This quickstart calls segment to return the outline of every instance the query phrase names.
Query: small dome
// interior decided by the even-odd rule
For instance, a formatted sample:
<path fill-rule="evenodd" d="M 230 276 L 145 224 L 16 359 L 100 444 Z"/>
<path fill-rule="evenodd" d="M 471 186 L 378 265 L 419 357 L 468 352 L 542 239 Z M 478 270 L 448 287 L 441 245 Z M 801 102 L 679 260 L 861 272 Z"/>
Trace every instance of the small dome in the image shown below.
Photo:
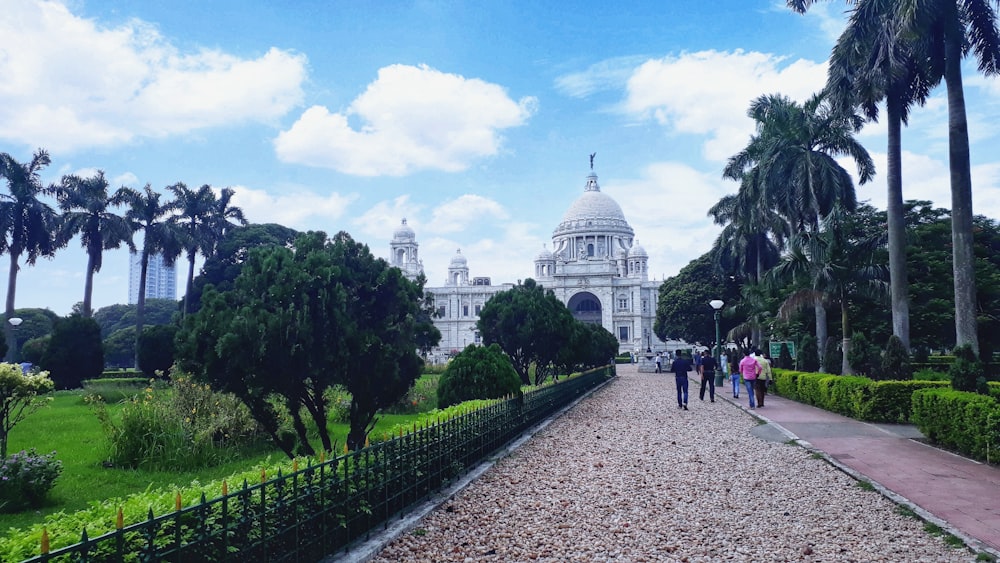
<path fill-rule="evenodd" d="M 393 236 L 394 240 L 412 240 L 416 237 L 413 229 L 408 226 L 406 218 L 403 218 L 399 227 L 394 231 Z"/>
<path fill-rule="evenodd" d="M 632 258 L 639 258 L 637 257 L 647 258 L 648 255 L 644 248 L 638 243 L 637 239 L 629 251 L 628 256 Z"/>
<path fill-rule="evenodd" d="M 555 258 L 552 252 L 548 250 L 543 243 L 543 249 L 536 257 L 535 261 L 553 261 Z"/>
<path fill-rule="evenodd" d="M 467 259 L 461 254 L 461 250 L 458 249 L 455 256 L 451 259 L 450 263 L 449 268 L 467 268 Z"/>

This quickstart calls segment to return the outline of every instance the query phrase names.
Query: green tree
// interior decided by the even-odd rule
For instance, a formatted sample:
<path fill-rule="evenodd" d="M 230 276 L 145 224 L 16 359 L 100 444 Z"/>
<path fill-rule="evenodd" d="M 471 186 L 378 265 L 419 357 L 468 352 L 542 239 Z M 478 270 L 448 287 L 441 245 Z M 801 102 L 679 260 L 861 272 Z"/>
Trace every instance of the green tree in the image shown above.
<path fill-rule="evenodd" d="M 43 369 L 47 370 L 58 389 L 75 389 L 80 387 L 83 380 L 99 377 L 104 369 L 103 347 L 100 336 L 100 328 L 93 319 L 76 315 L 57 319 L 54 326 L 52 336 L 40 363 Z"/>
<path fill-rule="evenodd" d="M 0 460 L 6 460 L 9 434 L 13 427 L 24 420 L 28 416 L 47 404 L 45 396 L 55 388 L 53 382 L 45 372 L 24 374 L 18 364 L 0 363 Z"/>
<path fill-rule="evenodd" d="M 497 399 L 512 395 L 521 396 L 520 379 L 507 357 L 496 343 L 488 346 L 469 345 L 449 362 L 448 366 L 440 378 L 437 391 L 438 401 L 438 408 L 443 408 L 469 400 L 478 399 Z"/>
<path fill-rule="evenodd" d="M 138 366 L 146 377 L 154 377 L 158 371 L 165 374 L 169 372 L 174 362 L 174 339 L 178 328 L 170 324 L 146 327 L 143 334 L 139 339 L 139 358 L 140 362 Z"/>
<path fill-rule="evenodd" d="M 95 175 L 86 179 L 73 175 L 64 176 L 56 192 L 58 206 L 62 212 L 62 227 L 60 236 L 67 241 L 77 234 L 81 235 L 81 242 L 88 255 L 82 315 L 86 317 L 92 316 L 93 275 L 101 270 L 103 251 L 119 248 L 124 243 L 134 252 L 135 246 L 132 240 L 133 233 L 130 222 L 124 217 L 114 213 L 111 209 L 125 204 L 129 195 L 128 188 L 120 188 L 113 194 L 108 194 L 108 183 L 102 170 Z"/>
<path fill-rule="evenodd" d="M 51 164 L 47 151 L 39 149 L 27 163 L 21 163 L 6 153 L 0 153 L 0 177 L 5 178 L 9 194 L 0 194 L 0 251 L 8 255 L 10 261 L 6 299 L 5 320 L 14 317 L 17 274 L 20 268 L 18 262 L 25 254 L 27 265 L 34 265 L 39 257 L 52 257 L 60 244 L 54 235 L 58 230 L 58 216 L 50 206 L 38 198 L 52 193 L 52 189 L 42 185 L 39 175 L 42 169 Z M 3 322 L 7 346 L 7 361 L 11 361 L 10 355 L 17 349 L 13 329 L 9 323 Z"/>
<path fill-rule="evenodd" d="M 982 365 L 971 346 L 967 344 L 963 344 L 956 347 L 953 352 L 955 359 L 949 369 L 949 374 L 952 388 L 959 391 L 976 392 L 979 379 L 983 377 L 983 370 Z"/>
<path fill-rule="evenodd" d="M 137 304 L 115 304 L 97 309 L 92 317 L 101 325 L 102 338 L 107 338 L 113 333 L 122 329 L 130 328 L 134 331 L 136 323 Z M 151 298 L 145 300 L 144 315 L 144 325 L 150 326 L 172 324 L 175 320 L 175 316 L 180 309 L 176 300 Z"/>
<path fill-rule="evenodd" d="M 826 342 L 824 355 L 822 359 L 822 371 L 826 373 L 835 374 L 840 374 L 843 364 L 843 352 L 837 339 L 833 337 L 829 337 Z"/>
<path fill-rule="evenodd" d="M 714 311 L 708 303 L 715 299 L 724 300 L 727 309 L 731 309 L 739 297 L 739 290 L 733 278 L 724 275 L 715 267 L 712 253 L 707 253 L 687 264 L 677 275 L 665 280 L 659 289 L 654 332 L 661 340 L 673 339 L 702 344 L 714 343 L 715 337 Z M 720 317 L 720 332 L 726 334 L 737 325 L 737 320 L 725 314 Z"/>
<path fill-rule="evenodd" d="M 103 340 L 105 364 L 106 368 L 127 368 L 134 367 L 136 338 L 134 333 L 135 329 L 134 325 L 114 331 Z"/>
<path fill-rule="evenodd" d="M 997 28 L 996 13 L 991 3 L 980 0 L 904 0 L 892 4 L 898 27 L 896 34 L 913 39 L 916 60 L 926 66 L 928 75 L 935 83 L 943 79 L 947 90 L 949 125 L 949 161 L 952 201 L 952 243 L 956 342 L 978 349 L 976 287 L 970 150 L 961 63 L 966 54 L 975 54 L 980 72 L 990 76 L 1000 72 L 1000 32 Z M 805 11 L 814 0 L 788 0 L 788 5 L 800 12 Z"/>
<path fill-rule="evenodd" d="M 900 380 L 908 380 L 912 378 L 912 373 L 909 354 L 901 339 L 897 335 L 892 335 L 889 339 L 884 353 L 882 359 L 881 370 L 881 374 L 885 379 Z"/>
<path fill-rule="evenodd" d="M 173 203 L 160 203 L 161 194 L 154 191 L 148 183 L 141 192 L 130 190 L 127 195 L 129 209 L 126 215 L 132 226 L 133 231 L 143 231 L 143 242 L 140 253 L 140 276 L 136 308 L 135 325 L 136 342 L 135 347 L 135 365 L 138 365 L 139 338 L 143 332 L 146 300 L 146 287 L 149 259 L 156 254 L 162 255 L 165 263 L 172 265 L 182 251 L 182 236 L 174 223 L 168 220 L 175 206 Z"/>
<path fill-rule="evenodd" d="M 881 375 L 878 370 L 881 364 L 880 352 L 877 347 L 868 340 L 862 332 L 854 332 L 851 336 L 845 364 L 851 367 L 853 373 L 866 376 L 872 379 L 881 379 Z"/>
<path fill-rule="evenodd" d="M 277 224 L 250 224 L 245 226 L 239 226 L 228 228 L 216 246 L 215 252 L 205 260 L 200 273 L 194 280 L 189 305 L 191 312 L 197 311 L 200 306 L 200 299 L 205 287 L 210 284 L 220 291 L 227 291 L 233 287 L 233 283 L 239 274 L 251 250 L 255 248 L 272 246 L 291 247 L 299 232 Z"/>
<path fill-rule="evenodd" d="M 36 365 L 40 365 L 52 336 L 48 334 L 47 335 L 30 339 L 23 344 L 21 350 L 21 361 L 30 363 Z"/>
<path fill-rule="evenodd" d="M 793 366 L 793 360 L 787 343 L 782 342 L 779 351 L 779 355 L 776 361 L 776 367 L 783 369 L 791 369 Z"/>
<path fill-rule="evenodd" d="M 798 348 L 798 352 L 795 360 L 796 364 L 795 369 L 799 371 L 808 372 L 817 372 L 820 368 L 820 359 L 818 350 L 817 339 L 811 335 L 805 334 L 800 341 Z"/>
<path fill-rule="evenodd" d="M 481 312 L 477 326 L 486 345 L 497 344 L 507 354 L 524 385 L 532 384 L 528 368 L 535 366 L 535 386 L 546 380 L 558 362 L 560 349 L 570 343 L 573 323 L 577 322 L 564 304 L 556 298 L 552 290 L 546 290 L 529 277 L 522 283 L 509 290 L 499 292 L 486 303 Z"/>

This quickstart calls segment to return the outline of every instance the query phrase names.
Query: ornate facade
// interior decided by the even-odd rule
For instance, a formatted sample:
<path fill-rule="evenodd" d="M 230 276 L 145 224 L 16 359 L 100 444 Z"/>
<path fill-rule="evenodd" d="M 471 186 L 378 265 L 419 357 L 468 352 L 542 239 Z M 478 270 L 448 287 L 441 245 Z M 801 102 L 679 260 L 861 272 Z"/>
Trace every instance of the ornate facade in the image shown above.
<path fill-rule="evenodd" d="M 564 302 L 578 320 L 599 324 L 617 337 L 622 351 L 631 351 L 636 348 L 662 350 L 665 345 L 652 333 L 659 283 L 648 279 L 648 255 L 635 239 L 634 232 L 615 199 L 600 191 L 597 175 L 592 171 L 587 177 L 584 192 L 569 208 L 552 234 L 552 251 L 544 248 L 534 259 L 534 279 Z M 468 262 L 459 250 L 450 262 L 444 286 L 424 288 L 433 298 L 438 314 L 434 321 L 443 336 L 435 356 L 439 358 L 481 340 L 475 327 L 481 307 L 496 293 L 513 287 L 512 283 L 492 285 L 490 278 L 470 277 Z M 422 272 L 422 265 L 417 258 L 417 244 L 413 233 L 404 220 L 390 243 L 392 255 L 391 262 L 413 279 Z"/>

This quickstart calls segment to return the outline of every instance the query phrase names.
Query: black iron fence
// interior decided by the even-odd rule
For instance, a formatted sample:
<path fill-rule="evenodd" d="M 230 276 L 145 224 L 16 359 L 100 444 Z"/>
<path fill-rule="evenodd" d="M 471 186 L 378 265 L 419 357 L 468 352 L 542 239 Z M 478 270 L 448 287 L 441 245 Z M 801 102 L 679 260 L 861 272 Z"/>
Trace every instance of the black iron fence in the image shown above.
<path fill-rule="evenodd" d="M 614 366 L 606 366 L 524 394 L 521 398 L 505 400 L 337 458 L 269 478 L 262 473 L 260 484 L 243 483 L 236 491 L 223 490 L 221 497 L 209 500 L 203 495 L 198 505 L 183 508 L 178 495 L 175 511 L 155 517 L 151 509 L 145 521 L 124 526 L 119 515 L 117 530 L 90 539 L 84 529 L 78 543 L 50 551 L 43 545 L 42 554 L 22 562 L 202 562 L 231 561 L 258 562 L 313 561 L 343 551 L 440 489 L 529 428 L 613 376 Z"/>

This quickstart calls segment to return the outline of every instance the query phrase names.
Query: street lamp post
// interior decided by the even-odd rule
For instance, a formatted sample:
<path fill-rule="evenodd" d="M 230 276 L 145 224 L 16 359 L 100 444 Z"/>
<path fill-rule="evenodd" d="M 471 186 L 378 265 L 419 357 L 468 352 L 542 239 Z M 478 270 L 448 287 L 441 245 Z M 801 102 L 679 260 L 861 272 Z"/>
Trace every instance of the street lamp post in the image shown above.
<path fill-rule="evenodd" d="M 7 320 L 11 326 L 14 337 L 13 339 L 14 343 L 14 347 L 8 351 L 8 355 L 9 361 L 13 363 L 18 361 L 18 349 L 16 335 L 16 329 L 24 320 L 18 317 L 13 317 Z"/>
<path fill-rule="evenodd" d="M 715 358 L 717 366 L 716 377 L 716 386 L 720 386 L 724 384 L 722 377 L 723 372 L 722 368 L 719 364 L 721 356 L 721 343 L 719 322 L 721 309 L 725 303 L 722 300 L 716 299 L 709 302 L 714 311 L 715 331 Z"/>

